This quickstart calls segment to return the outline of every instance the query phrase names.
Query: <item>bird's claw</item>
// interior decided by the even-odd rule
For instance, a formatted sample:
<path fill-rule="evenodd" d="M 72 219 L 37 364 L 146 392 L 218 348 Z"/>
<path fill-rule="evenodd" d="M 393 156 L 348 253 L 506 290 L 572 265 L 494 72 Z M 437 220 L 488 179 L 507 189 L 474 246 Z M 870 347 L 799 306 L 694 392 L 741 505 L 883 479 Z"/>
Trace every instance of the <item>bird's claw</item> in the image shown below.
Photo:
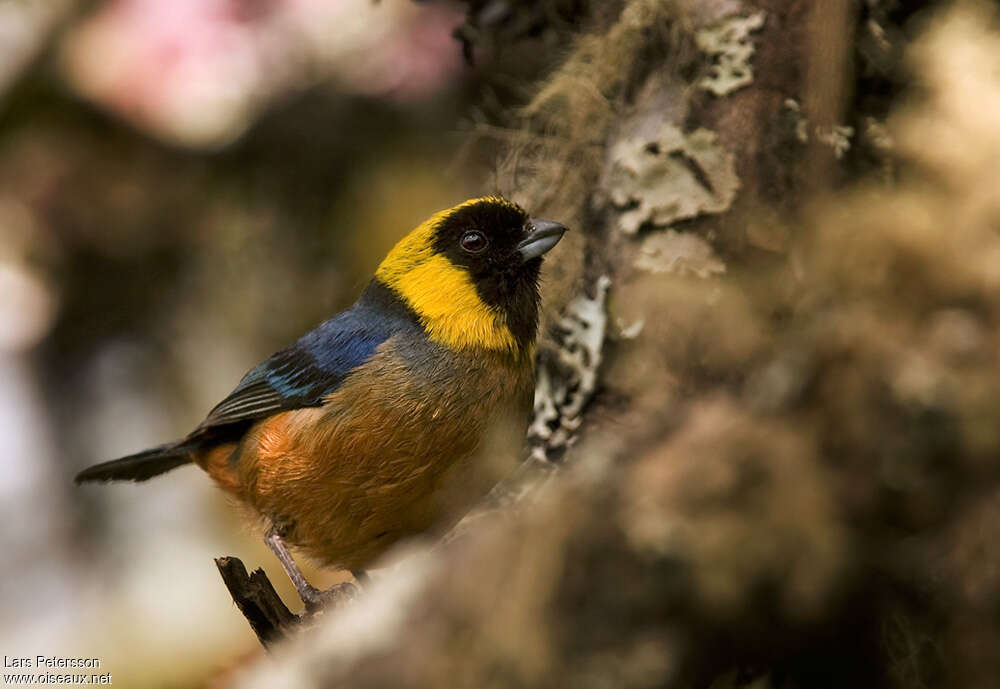
<path fill-rule="evenodd" d="M 328 590 L 321 590 L 309 585 L 308 588 L 299 589 L 298 593 L 305 606 L 306 612 L 312 614 L 326 607 L 339 605 L 355 599 L 358 595 L 360 589 L 352 582 L 345 582 L 331 586 Z"/>

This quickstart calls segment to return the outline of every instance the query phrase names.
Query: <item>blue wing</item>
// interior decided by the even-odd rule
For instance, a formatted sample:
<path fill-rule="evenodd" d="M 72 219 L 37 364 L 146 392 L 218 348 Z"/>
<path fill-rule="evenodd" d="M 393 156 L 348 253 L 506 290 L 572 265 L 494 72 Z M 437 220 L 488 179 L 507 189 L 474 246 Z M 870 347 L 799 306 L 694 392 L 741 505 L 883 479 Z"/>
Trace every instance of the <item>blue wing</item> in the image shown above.
<path fill-rule="evenodd" d="M 203 435 L 208 431 L 268 416 L 286 410 L 321 405 L 324 397 L 336 391 L 350 372 L 368 360 L 380 344 L 402 329 L 416 327 L 416 318 L 384 287 L 374 281 L 359 301 L 350 309 L 323 323 L 287 348 L 278 352 L 246 374 L 232 393 L 216 406 L 192 435 Z"/>

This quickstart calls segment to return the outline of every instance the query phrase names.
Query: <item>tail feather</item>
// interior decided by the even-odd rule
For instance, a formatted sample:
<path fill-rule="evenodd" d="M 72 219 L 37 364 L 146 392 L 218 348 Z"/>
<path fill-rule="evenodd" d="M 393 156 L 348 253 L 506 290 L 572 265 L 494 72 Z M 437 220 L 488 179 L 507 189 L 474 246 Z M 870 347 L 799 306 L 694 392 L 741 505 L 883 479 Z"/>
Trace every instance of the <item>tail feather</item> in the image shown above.
<path fill-rule="evenodd" d="M 163 445 L 131 455 L 92 466 L 78 473 L 74 480 L 76 484 L 97 481 L 118 481 L 123 480 L 144 481 L 182 465 L 193 461 L 191 446 L 182 442 L 164 444 Z"/>

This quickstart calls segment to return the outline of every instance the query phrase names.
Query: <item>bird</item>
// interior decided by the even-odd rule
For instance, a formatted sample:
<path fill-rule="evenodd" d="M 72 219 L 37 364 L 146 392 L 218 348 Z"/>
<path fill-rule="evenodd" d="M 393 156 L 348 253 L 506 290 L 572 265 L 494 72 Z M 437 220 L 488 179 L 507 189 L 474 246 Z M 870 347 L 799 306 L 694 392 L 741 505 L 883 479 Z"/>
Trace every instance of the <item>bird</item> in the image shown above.
<path fill-rule="evenodd" d="M 86 468 L 77 474 L 74 482 L 144 481 L 186 464 L 195 463 L 220 487 L 264 522 L 267 541 L 308 608 L 322 605 L 325 593 L 311 586 L 296 565 L 290 547 L 325 566 L 351 571 L 361 583 L 369 566 L 392 545 L 404 539 L 450 527 L 518 463 L 533 403 L 535 379 L 534 353 L 540 310 L 539 277 L 543 258 L 565 235 L 564 224 L 531 218 L 520 206 L 499 195 L 471 199 L 433 215 L 407 234 L 390 250 L 355 303 L 250 370 L 192 432 L 178 440 Z"/>

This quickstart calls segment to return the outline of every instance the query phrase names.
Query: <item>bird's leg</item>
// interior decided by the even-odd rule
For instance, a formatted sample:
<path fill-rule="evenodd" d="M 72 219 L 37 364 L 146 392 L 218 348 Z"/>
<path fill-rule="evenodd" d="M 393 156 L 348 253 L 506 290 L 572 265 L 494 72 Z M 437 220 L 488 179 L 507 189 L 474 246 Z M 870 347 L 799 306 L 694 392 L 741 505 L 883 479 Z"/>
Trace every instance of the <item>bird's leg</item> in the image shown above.
<path fill-rule="evenodd" d="M 299 596 L 309 611 L 313 610 L 322 606 L 326 599 L 324 592 L 312 586 L 306 579 L 295 563 L 284 541 L 277 528 L 272 527 L 264 538 L 265 542 L 274 553 L 278 559 L 287 575 L 294 585 Z"/>

